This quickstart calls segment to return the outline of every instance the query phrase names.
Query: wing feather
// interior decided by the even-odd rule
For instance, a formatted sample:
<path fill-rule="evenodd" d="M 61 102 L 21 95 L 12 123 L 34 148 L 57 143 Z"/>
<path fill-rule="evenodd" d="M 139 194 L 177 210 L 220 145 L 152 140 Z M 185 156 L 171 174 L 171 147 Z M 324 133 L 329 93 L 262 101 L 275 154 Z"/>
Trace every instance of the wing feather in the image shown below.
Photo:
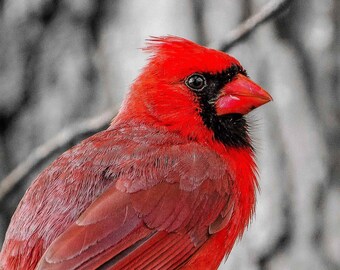
<path fill-rule="evenodd" d="M 136 212 L 130 203 L 128 194 L 123 193 L 112 187 L 101 196 L 63 233 L 52 243 L 43 256 L 39 264 L 37 269 L 70 269 L 75 269 L 89 264 L 93 265 L 97 261 L 95 265 L 100 266 L 105 259 L 109 259 L 122 251 L 115 246 L 123 239 L 129 238 L 129 235 L 133 234 L 134 238 L 132 242 L 134 243 L 140 238 L 145 237 L 152 232 L 143 225 Z M 128 246 L 122 245 L 121 249 L 124 249 Z M 93 262 L 88 263 L 89 259 Z"/>
<path fill-rule="evenodd" d="M 193 244 L 188 236 L 175 233 L 168 234 L 163 231 L 156 234 L 146 244 L 141 246 L 132 253 L 129 254 L 117 264 L 108 269 L 114 270 L 121 269 L 174 269 L 173 265 L 179 265 L 187 260 L 199 247 Z M 182 254 L 182 256 L 178 255 Z"/>

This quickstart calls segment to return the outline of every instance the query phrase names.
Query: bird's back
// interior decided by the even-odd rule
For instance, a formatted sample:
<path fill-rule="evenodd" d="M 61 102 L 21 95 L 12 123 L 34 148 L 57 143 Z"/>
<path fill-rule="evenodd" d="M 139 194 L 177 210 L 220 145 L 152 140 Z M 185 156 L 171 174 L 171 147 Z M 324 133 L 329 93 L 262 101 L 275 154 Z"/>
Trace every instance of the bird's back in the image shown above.
<path fill-rule="evenodd" d="M 145 189 L 150 185 L 168 181 L 182 185 L 182 189 L 194 190 L 206 180 L 210 181 L 227 177 L 226 166 L 221 158 L 212 150 L 180 136 L 174 133 L 170 134 L 163 129 L 151 127 L 140 123 L 131 121 L 127 124 L 120 124 L 87 139 L 63 154 L 40 174 L 26 193 L 19 205 L 11 221 L 3 247 L 1 262 L 4 269 L 34 269 L 42 255 L 52 242 L 70 226 L 91 203 L 110 187 L 120 181 L 120 185 L 124 185 L 129 181 L 135 181 L 134 189 L 138 190 Z M 228 188 L 228 181 L 223 188 L 219 182 L 219 192 L 227 194 Z M 124 175 L 134 175 L 127 180 Z"/>

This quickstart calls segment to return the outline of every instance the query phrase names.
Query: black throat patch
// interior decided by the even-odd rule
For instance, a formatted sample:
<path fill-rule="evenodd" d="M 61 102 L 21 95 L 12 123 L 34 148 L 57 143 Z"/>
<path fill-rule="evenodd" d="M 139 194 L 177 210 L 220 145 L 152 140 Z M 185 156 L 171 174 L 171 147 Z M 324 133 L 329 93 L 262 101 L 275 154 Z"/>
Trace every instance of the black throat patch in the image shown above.
<path fill-rule="evenodd" d="M 200 114 L 206 126 L 213 131 L 216 140 L 217 140 L 228 146 L 237 147 L 251 147 L 251 144 L 248 133 L 248 126 L 246 120 L 242 114 L 230 114 L 219 116 L 216 114 L 215 103 L 222 88 L 229 82 L 239 73 L 246 75 L 246 72 L 241 66 L 234 65 L 220 73 L 215 74 L 205 73 L 201 74 L 206 78 L 207 85 L 202 91 L 193 91 L 197 97 L 201 108 Z"/>

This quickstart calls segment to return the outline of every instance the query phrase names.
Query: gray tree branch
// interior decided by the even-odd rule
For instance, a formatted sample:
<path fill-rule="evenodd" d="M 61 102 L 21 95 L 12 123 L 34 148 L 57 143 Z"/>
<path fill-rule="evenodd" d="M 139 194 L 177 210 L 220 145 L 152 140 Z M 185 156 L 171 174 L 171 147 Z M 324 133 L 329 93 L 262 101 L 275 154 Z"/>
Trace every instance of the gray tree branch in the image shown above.
<path fill-rule="evenodd" d="M 257 27 L 269 20 L 274 18 L 287 9 L 293 0 L 276 0 L 270 1 L 265 5 L 256 13 L 250 17 L 229 33 L 223 43 L 215 47 L 222 51 L 227 51 L 237 43 L 243 40 L 249 36 Z"/>
<path fill-rule="evenodd" d="M 54 137 L 34 150 L 26 159 L 26 160 L 21 163 L 6 177 L 0 182 L 0 203 L 4 199 L 7 194 L 11 192 L 15 185 L 24 180 L 32 171 L 59 151 L 63 150 L 71 144 L 75 144 L 82 138 L 93 134 L 105 128 L 110 122 L 119 109 L 116 108 L 112 110 L 108 110 L 96 117 L 84 120 L 84 121 L 74 124 L 63 130 Z"/>

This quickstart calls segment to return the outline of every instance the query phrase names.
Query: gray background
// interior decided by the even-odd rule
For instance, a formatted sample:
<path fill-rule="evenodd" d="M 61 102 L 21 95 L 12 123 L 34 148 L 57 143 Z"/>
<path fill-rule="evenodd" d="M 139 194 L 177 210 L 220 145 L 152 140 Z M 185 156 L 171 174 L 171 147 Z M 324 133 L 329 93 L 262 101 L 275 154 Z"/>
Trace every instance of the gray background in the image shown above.
<path fill-rule="evenodd" d="M 220 269 L 254 270 L 259 269 L 340 269 L 340 86 L 340 52 L 340 0 L 296 0 L 291 3 L 290 9 L 259 28 L 247 39 L 231 49 L 230 53 L 237 57 L 248 71 L 249 75 L 272 94 L 275 101 L 252 113 L 250 117 L 254 123 L 253 131 L 258 157 L 261 191 L 258 197 L 256 216 L 243 238 L 234 248 L 228 260 Z M 246 18 L 260 9 L 269 0 L 161 0 L 157 1 L 139 0 L 122 1 L 102 0 L 95 1 L 87 0 L 0 0 L 0 180 L 5 177 L 37 147 L 53 137 L 64 128 L 120 104 L 129 86 L 145 62 L 146 55 L 136 48 L 143 47 L 144 39 L 151 35 L 174 34 L 205 44 L 221 45 L 230 31 Z M 24 191 L 43 166 L 39 167 L 5 197 L 0 206 L 0 244 L 3 238 L 9 219 Z"/>

